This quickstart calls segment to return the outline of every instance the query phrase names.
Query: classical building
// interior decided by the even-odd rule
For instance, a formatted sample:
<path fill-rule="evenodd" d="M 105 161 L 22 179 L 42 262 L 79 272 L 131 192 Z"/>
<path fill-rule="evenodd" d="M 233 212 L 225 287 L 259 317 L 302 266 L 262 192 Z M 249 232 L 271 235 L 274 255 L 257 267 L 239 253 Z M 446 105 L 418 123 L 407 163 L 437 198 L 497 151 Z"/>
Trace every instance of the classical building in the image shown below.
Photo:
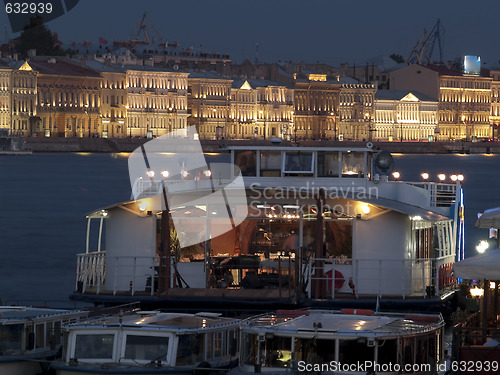
<path fill-rule="evenodd" d="M 100 88 L 101 106 L 100 104 L 101 124 L 101 136 L 106 138 L 111 137 L 123 137 L 128 136 L 126 125 L 127 111 L 127 81 L 126 72 L 120 65 L 115 65 L 103 64 L 96 60 L 86 61 L 86 66 L 100 73 L 102 79 Z"/>
<path fill-rule="evenodd" d="M 186 128 L 188 115 L 187 108 L 188 73 L 166 71 L 158 68 L 143 66 L 124 66 L 126 77 L 127 104 L 125 106 L 127 110 L 126 121 L 129 136 L 148 137 L 159 136 L 178 129 Z"/>
<path fill-rule="evenodd" d="M 364 140 L 372 140 L 374 112 L 373 114 L 374 102 L 374 97 L 376 90 L 376 84 L 346 83 L 340 84 L 339 99 L 339 111 L 338 134 L 339 139 Z"/>
<path fill-rule="evenodd" d="M 31 68 L 38 73 L 37 78 L 37 115 L 40 119 L 35 129 L 33 130 L 34 134 L 48 136 L 79 137 L 101 136 L 100 97 L 101 76 L 95 71 L 63 58 L 39 59 L 28 61 Z"/>
<path fill-rule="evenodd" d="M 11 131 L 11 90 L 12 92 L 11 83 L 12 68 L 6 63 L 0 62 L 0 131 L 5 134 Z"/>
<path fill-rule="evenodd" d="M 27 62 L 23 61 L 18 61 L 11 64 L 13 69 L 11 75 L 11 92 L 12 114 L 11 119 L 12 123 L 11 132 L 13 134 L 25 136 L 32 135 L 38 131 L 40 122 L 40 118 L 36 117 L 37 111 L 37 74 Z"/>
<path fill-rule="evenodd" d="M 188 77 L 188 98 L 187 102 L 188 108 L 188 125 L 195 125 L 201 139 L 214 139 L 221 138 L 224 129 L 229 132 L 228 126 L 233 122 L 230 119 L 231 105 L 230 101 L 231 97 L 231 80 L 222 78 L 216 74 L 191 72 Z"/>
<path fill-rule="evenodd" d="M 294 74 L 294 123 L 295 127 L 294 139 L 336 139 L 338 130 L 337 125 L 339 114 L 339 97 L 340 85 L 338 77 L 331 77 L 324 74 L 306 73 Z"/>
<path fill-rule="evenodd" d="M 493 79 L 491 83 L 491 104 L 490 123 L 492 127 L 492 138 L 497 139 L 499 138 L 499 134 L 498 130 L 500 126 L 500 68 L 495 68 L 490 71 L 490 75 Z"/>
<path fill-rule="evenodd" d="M 438 113 L 438 101 L 430 98 L 423 94 L 417 92 L 389 90 L 379 90 L 375 93 L 374 118 L 374 125 L 373 139 L 383 141 L 433 141 L 437 125 Z"/>
<path fill-rule="evenodd" d="M 457 140 L 473 140 L 477 138 L 491 137 L 490 121 L 491 105 L 491 90 L 492 78 L 478 75 L 467 75 L 443 66 L 437 66 L 412 64 L 390 73 L 390 88 L 396 90 L 416 90 L 438 101 L 439 116 L 436 131 L 437 139 L 442 141 Z"/>
<path fill-rule="evenodd" d="M 231 96 L 231 105 L 230 124 L 228 136 L 234 139 L 247 139 L 251 138 L 268 139 L 272 137 L 280 137 L 284 139 L 291 139 L 294 135 L 294 112 L 293 108 L 294 96 L 294 91 L 284 84 L 265 80 L 247 80 L 243 81 L 234 81 L 232 85 Z"/>

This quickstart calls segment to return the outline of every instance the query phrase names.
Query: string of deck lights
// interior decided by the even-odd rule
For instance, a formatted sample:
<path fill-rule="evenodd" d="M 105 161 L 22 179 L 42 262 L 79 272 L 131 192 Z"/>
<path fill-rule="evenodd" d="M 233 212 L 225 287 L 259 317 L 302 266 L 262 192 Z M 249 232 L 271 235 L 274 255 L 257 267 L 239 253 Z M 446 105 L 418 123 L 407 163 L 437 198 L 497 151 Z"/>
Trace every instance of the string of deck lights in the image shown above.
<path fill-rule="evenodd" d="M 450 178 L 452 182 L 463 182 L 464 180 L 464 175 L 462 174 L 453 174 L 448 177 Z M 438 180 L 442 183 L 446 181 L 447 176 L 443 173 L 439 173 L 437 176 Z M 429 178 L 430 178 L 430 174 L 426 172 L 422 172 L 421 176 L 424 181 L 424 182 L 428 182 Z M 392 175 L 395 181 L 398 181 L 401 176 L 400 172 L 396 171 L 395 170 L 392 174 Z"/>

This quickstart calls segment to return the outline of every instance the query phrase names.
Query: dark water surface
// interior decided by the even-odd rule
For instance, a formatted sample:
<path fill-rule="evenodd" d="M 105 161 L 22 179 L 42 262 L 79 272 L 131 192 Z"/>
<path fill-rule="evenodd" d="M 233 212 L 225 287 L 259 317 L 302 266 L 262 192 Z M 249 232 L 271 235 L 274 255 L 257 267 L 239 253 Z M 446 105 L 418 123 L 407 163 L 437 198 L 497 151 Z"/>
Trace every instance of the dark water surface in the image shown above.
<path fill-rule="evenodd" d="M 0 156 L 0 297 L 4 303 L 13 302 L 36 304 L 46 301 L 68 301 L 68 295 L 74 290 L 76 254 L 85 251 L 86 213 L 130 198 L 130 186 L 127 167 L 127 155 L 115 154 L 88 154 L 76 153 L 60 154 L 42 153 L 29 156 Z M 500 155 L 395 155 L 395 169 L 400 171 L 402 180 L 421 181 L 420 174 L 425 171 L 431 175 L 430 180 L 437 181 L 437 174 L 441 172 L 448 174 L 461 173 L 465 174 L 466 254 L 474 255 L 474 245 L 487 235 L 486 231 L 473 227 L 478 212 L 500 205 L 500 178 L 499 173 Z"/>

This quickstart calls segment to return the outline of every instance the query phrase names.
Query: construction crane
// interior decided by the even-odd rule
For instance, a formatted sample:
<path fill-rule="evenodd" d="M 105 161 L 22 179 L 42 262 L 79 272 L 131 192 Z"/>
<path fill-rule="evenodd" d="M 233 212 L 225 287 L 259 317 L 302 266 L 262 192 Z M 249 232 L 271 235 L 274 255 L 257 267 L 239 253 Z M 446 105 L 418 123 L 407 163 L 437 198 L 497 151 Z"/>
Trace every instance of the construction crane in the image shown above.
<path fill-rule="evenodd" d="M 439 18 L 437 22 L 429 34 L 428 34 L 426 29 L 424 29 L 424 33 L 413 48 L 406 61 L 409 64 L 415 64 L 413 63 L 422 64 L 426 63 L 433 64 L 432 56 L 435 44 L 437 42 L 439 50 L 439 62 L 443 61 L 444 38 L 445 32 L 444 28 L 441 23 Z"/>
<path fill-rule="evenodd" d="M 139 25 L 138 26 L 138 30 L 135 36 L 134 42 L 135 41 L 141 41 L 148 45 L 152 44 L 149 33 L 148 32 L 148 25 L 150 26 L 149 27 L 153 32 L 155 36 L 158 40 L 157 43 L 161 43 L 162 42 L 161 38 L 159 34 L 152 24 L 148 17 L 146 11 L 143 15 Z M 141 39 L 141 34 L 143 35 L 143 39 Z M 136 24 L 137 26 L 137 21 Z"/>

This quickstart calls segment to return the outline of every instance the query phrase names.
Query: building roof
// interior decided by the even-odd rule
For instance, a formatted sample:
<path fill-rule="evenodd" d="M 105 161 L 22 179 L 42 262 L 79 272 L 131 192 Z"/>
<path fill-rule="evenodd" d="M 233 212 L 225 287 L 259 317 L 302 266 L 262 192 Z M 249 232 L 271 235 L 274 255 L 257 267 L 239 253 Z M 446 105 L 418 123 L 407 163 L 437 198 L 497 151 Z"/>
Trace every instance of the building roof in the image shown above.
<path fill-rule="evenodd" d="M 117 64 L 106 64 L 96 60 L 89 60 L 85 62 L 85 63 L 88 68 L 96 71 L 99 72 L 121 73 L 125 73 L 126 71 L 121 65 Z"/>
<path fill-rule="evenodd" d="M 209 79 L 214 79 L 230 81 L 232 80 L 221 76 L 214 71 L 210 71 L 208 72 L 204 71 L 198 72 L 199 71 L 197 71 L 189 70 L 184 72 L 190 73 L 189 74 L 188 78 L 191 79 L 191 78 L 196 79 L 204 78 Z"/>
<path fill-rule="evenodd" d="M 236 88 L 239 89 L 246 82 L 254 89 L 258 88 L 259 87 L 267 87 L 271 86 L 280 87 L 285 87 L 289 88 L 290 86 L 284 83 L 269 80 L 253 79 L 237 79 L 239 80 L 234 80 L 232 83 L 232 88 Z"/>
<path fill-rule="evenodd" d="M 99 73 L 93 70 L 64 58 L 50 58 L 42 60 L 30 60 L 28 63 L 33 69 L 41 74 L 54 75 L 79 76 L 84 77 L 100 77 Z"/>
<path fill-rule="evenodd" d="M 405 97 L 410 93 L 422 101 L 431 101 L 436 102 L 438 101 L 424 94 L 414 90 L 377 90 L 375 94 L 375 100 L 400 100 Z"/>

